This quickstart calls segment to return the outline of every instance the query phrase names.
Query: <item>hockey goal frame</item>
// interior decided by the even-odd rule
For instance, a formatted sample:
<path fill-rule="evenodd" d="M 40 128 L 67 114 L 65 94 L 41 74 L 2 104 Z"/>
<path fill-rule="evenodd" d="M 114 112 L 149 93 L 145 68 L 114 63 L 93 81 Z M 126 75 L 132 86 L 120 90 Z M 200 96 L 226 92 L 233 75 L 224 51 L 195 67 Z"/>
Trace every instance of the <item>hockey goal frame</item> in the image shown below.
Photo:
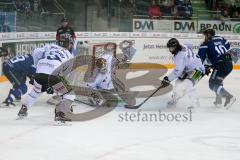
<path fill-rule="evenodd" d="M 117 58 L 116 57 L 117 51 L 117 44 L 112 42 L 108 42 L 104 43 L 92 44 L 92 63 L 91 74 L 93 74 L 93 72 L 96 66 L 96 62 L 97 58 L 101 56 L 103 53 L 104 55 L 105 49 L 109 50 L 109 53 L 113 55 L 113 57 Z"/>

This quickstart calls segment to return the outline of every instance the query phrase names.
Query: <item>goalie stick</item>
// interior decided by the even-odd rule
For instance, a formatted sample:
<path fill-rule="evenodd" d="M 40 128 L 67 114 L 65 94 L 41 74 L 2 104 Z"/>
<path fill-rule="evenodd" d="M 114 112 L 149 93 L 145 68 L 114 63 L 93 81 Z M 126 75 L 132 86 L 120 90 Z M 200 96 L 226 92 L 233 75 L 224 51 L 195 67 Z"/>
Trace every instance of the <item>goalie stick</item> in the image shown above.
<path fill-rule="evenodd" d="M 149 99 L 157 92 L 161 89 L 164 88 L 170 84 L 170 83 L 166 84 L 163 84 L 158 87 L 154 92 L 141 103 L 138 105 L 133 106 L 129 105 L 125 105 L 124 107 L 130 109 L 138 109 L 139 108 Z"/>

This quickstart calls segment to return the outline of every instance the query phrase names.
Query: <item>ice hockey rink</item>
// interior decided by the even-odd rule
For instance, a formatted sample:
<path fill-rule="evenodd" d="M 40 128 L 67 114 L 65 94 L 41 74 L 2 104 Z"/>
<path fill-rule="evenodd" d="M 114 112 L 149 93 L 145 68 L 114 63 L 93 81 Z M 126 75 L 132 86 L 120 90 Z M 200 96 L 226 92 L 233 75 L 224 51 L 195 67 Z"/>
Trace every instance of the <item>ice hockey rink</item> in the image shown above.
<path fill-rule="evenodd" d="M 195 110 L 192 114 L 192 120 L 185 122 L 169 122 L 137 121 L 133 122 L 127 121 L 120 121 L 119 115 L 128 112 L 130 113 L 139 112 L 123 108 L 121 105 L 109 113 L 99 118 L 93 120 L 82 122 L 71 122 L 71 126 L 53 126 L 54 106 L 45 104 L 50 95 L 43 95 L 32 108 L 29 109 L 29 115 L 26 119 L 20 120 L 16 120 L 18 111 L 21 105 L 21 102 L 14 108 L 0 108 L 0 160 L 228 160 L 240 160 L 240 119 L 239 94 L 240 96 L 239 81 L 240 75 L 238 70 L 234 70 L 225 82 L 225 87 L 237 97 L 237 101 L 229 110 L 214 107 L 213 103 L 215 95 L 208 89 L 208 77 L 206 77 L 196 86 L 200 97 L 201 107 Z M 153 113 L 160 110 L 167 113 L 175 112 L 182 113 L 186 112 L 185 108 L 187 105 L 187 97 L 180 101 L 176 109 L 169 110 L 165 108 L 167 100 L 170 98 L 170 94 L 162 96 L 151 98 L 140 108 L 143 113 Z M 10 86 L 10 82 L 0 83 L 0 100 L 3 101 L 7 95 Z M 77 104 L 73 109 L 79 111 L 84 110 L 89 107 L 83 104 Z M 143 99 L 138 99 L 139 104 Z"/>

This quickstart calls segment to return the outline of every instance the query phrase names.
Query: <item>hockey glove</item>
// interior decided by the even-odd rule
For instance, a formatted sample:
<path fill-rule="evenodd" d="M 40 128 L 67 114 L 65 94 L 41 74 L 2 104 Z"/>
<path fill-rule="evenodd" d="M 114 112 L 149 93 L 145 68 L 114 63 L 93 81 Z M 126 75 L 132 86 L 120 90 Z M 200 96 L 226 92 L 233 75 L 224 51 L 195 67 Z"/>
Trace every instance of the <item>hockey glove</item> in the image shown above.
<path fill-rule="evenodd" d="M 205 73 L 208 77 L 211 72 L 212 67 L 208 65 L 204 65 L 205 69 Z"/>
<path fill-rule="evenodd" d="M 34 75 L 33 75 L 28 78 L 30 78 L 29 83 L 29 84 L 33 85 L 34 83 Z"/>
<path fill-rule="evenodd" d="M 170 82 L 167 76 L 165 76 L 162 81 L 161 85 L 163 86 L 167 86 L 171 83 Z"/>
<path fill-rule="evenodd" d="M 47 94 L 53 94 L 54 92 L 54 91 L 52 87 L 48 87 L 46 90 Z"/>

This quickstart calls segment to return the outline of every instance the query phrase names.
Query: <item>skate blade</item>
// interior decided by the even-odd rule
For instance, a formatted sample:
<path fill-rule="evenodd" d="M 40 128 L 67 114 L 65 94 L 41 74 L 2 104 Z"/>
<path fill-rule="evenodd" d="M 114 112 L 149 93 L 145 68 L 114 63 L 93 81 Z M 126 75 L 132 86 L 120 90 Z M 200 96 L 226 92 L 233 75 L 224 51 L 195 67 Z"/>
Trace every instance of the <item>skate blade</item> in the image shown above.
<path fill-rule="evenodd" d="M 227 110 L 232 107 L 232 105 L 236 102 L 236 98 L 232 98 L 232 99 L 229 104 L 225 107 Z"/>
<path fill-rule="evenodd" d="M 186 110 L 188 112 L 195 112 L 196 108 L 197 107 L 189 106 L 191 107 L 187 107 Z"/>
<path fill-rule="evenodd" d="M 27 116 L 19 116 L 15 119 L 18 120 L 22 120 Z"/>
<path fill-rule="evenodd" d="M 15 108 L 17 106 L 15 105 L 7 105 L 9 106 L 5 105 L 0 105 L 0 108 Z"/>
<path fill-rule="evenodd" d="M 219 109 L 223 107 L 223 105 L 221 104 L 215 104 L 215 107 Z"/>
<path fill-rule="evenodd" d="M 68 123 L 60 121 L 54 121 L 53 127 L 54 126 L 72 126 L 72 124 L 70 123 Z"/>

